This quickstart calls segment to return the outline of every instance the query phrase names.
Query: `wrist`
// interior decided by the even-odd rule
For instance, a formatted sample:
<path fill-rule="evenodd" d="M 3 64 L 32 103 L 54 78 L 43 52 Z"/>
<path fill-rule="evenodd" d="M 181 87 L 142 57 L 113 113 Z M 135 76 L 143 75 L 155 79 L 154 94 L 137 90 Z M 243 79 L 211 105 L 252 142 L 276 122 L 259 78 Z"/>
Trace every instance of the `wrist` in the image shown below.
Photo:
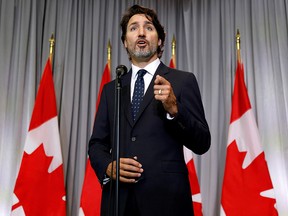
<path fill-rule="evenodd" d="M 169 113 L 170 116 L 174 118 L 175 117 L 177 116 L 178 112 L 178 107 L 176 101 L 175 101 L 170 109 L 168 113 Z"/>

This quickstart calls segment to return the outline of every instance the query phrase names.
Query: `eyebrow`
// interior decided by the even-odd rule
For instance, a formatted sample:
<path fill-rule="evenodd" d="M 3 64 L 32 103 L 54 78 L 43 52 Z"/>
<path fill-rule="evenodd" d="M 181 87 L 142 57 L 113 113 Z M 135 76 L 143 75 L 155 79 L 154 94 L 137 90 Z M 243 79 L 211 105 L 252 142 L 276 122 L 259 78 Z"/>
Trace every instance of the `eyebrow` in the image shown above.
<path fill-rule="evenodd" d="M 154 26 L 152 22 L 148 20 L 149 21 L 145 21 L 144 23 L 145 25 L 150 24 Z M 139 22 L 137 21 L 134 22 L 128 25 L 129 26 L 139 24 Z"/>

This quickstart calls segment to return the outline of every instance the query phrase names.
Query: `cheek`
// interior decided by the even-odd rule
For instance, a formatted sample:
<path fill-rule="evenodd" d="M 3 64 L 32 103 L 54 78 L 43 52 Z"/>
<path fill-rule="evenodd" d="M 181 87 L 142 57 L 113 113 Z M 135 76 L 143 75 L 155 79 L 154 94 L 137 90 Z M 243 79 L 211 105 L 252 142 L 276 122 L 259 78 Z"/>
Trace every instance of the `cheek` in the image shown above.
<path fill-rule="evenodd" d="M 129 41 L 127 41 L 127 35 L 126 38 L 124 42 L 125 49 L 126 48 L 129 46 Z"/>
<path fill-rule="evenodd" d="M 126 36 L 124 43 L 126 49 L 128 47 L 131 46 L 133 39 L 134 38 L 130 36 L 132 35 L 126 35 Z"/>

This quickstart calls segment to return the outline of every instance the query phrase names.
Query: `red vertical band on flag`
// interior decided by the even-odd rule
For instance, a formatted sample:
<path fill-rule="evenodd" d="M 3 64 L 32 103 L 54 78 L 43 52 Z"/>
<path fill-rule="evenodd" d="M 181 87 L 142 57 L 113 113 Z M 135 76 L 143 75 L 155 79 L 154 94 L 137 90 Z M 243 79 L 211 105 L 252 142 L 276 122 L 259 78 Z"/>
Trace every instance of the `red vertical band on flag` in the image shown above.
<path fill-rule="evenodd" d="M 101 186 L 93 169 L 88 158 L 87 160 L 85 176 L 82 189 L 82 193 L 81 197 L 80 206 L 79 216 L 85 215 L 86 216 L 100 216 L 101 204 L 102 190 Z"/>
<path fill-rule="evenodd" d="M 47 216 L 49 215 L 66 216 L 66 204 L 63 167 L 62 157 L 58 124 L 56 100 L 51 65 L 50 61 L 48 58 L 40 84 L 37 95 L 28 133 L 25 142 L 23 155 L 20 168 L 14 190 L 12 211 L 11 215 L 40 215 Z"/>
<path fill-rule="evenodd" d="M 197 216 L 202 216 L 202 202 L 201 198 L 200 187 L 195 167 L 193 158 L 191 158 L 186 164 L 188 169 L 190 186 L 192 196 L 194 215 Z M 192 152 L 190 150 L 186 149 L 183 150 L 186 151 L 190 151 L 191 156 L 192 154 Z"/>
<path fill-rule="evenodd" d="M 46 64 L 45 69 L 40 82 L 39 89 L 37 94 L 35 103 L 33 111 L 29 128 L 29 131 L 39 126 L 45 122 L 53 117 L 57 116 L 56 98 L 54 88 L 53 78 L 51 64 L 49 59 Z M 45 112 L 43 112 L 43 109 L 45 109 Z"/>
<path fill-rule="evenodd" d="M 237 67 L 235 80 L 234 85 L 234 93 L 232 99 L 232 110 L 231 114 L 230 123 L 240 118 L 247 110 L 251 109 L 251 106 L 249 98 L 244 80 L 244 68 L 242 63 L 238 61 Z"/>
<path fill-rule="evenodd" d="M 170 59 L 169 67 L 171 68 L 175 68 L 175 66 L 173 58 Z"/>
<path fill-rule="evenodd" d="M 98 108 L 99 105 L 102 92 L 102 90 L 105 84 L 111 81 L 111 75 L 108 63 L 107 62 L 102 76 L 102 77 L 101 81 L 98 95 L 96 105 L 96 113 Z"/>
<path fill-rule="evenodd" d="M 80 205 L 79 216 L 100 216 L 101 204 L 102 188 L 92 167 L 89 158 L 87 160 L 85 176 L 83 184 Z M 108 63 L 107 63 L 104 70 L 102 77 L 98 95 L 96 105 L 96 113 L 99 105 L 101 96 L 102 90 L 105 84 L 111 81 L 111 75 Z"/>

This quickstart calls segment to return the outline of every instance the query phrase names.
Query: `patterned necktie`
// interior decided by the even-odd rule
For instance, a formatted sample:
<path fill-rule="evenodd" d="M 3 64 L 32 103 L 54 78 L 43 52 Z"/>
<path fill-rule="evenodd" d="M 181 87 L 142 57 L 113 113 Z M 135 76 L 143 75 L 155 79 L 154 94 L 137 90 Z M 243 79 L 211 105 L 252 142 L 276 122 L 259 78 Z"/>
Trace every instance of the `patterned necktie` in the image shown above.
<path fill-rule="evenodd" d="M 146 73 L 147 71 L 143 69 L 142 69 L 138 71 L 138 75 L 137 79 L 135 83 L 133 96 L 132 101 L 132 113 L 133 121 L 135 121 L 137 113 L 138 113 L 140 106 L 140 104 L 143 98 L 144 92 L 144 81 L 143 77 Z"/>

